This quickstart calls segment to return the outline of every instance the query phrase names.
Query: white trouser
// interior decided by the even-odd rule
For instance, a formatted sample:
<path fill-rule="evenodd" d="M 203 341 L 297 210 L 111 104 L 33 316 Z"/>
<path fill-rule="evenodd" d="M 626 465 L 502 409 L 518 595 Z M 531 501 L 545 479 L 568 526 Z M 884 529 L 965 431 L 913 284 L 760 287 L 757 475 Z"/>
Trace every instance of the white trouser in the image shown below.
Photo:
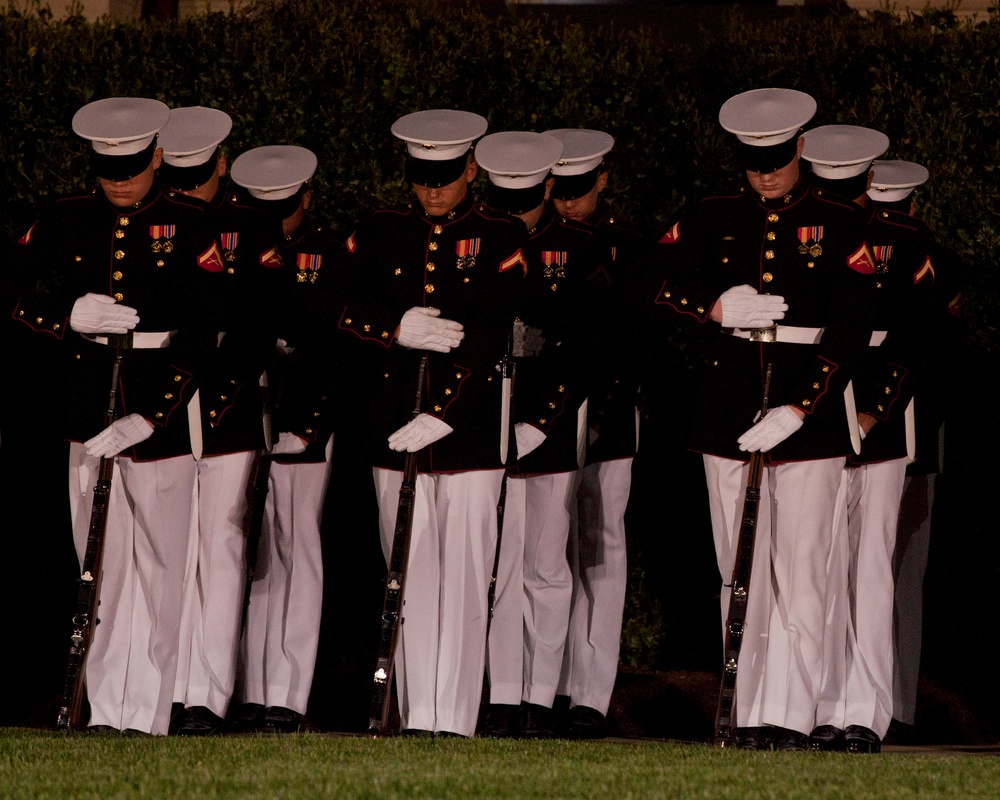
<path fill-rule="evenodd" d="M 246 520 L 248 508 L 248 487 L 256 454 L 251 451 L 231 454 L 208 456 L 196 460 L 197 476 L 190 518 L 191 533 L 184 587 L 180 655 L 174 699 L 187 707 L 204 706 L 220 717 L 225 717 L 234 689 L 246 580 Z"/>
<path fill-rule="evenodd" d="M 926 570 L 930 539 L 935 477 L 933 474 L 919 474 L 905 478 L 894 558 L 895 592 L 894 645 L 893 716 L 901 722 L 912 725 L 915 721 L 922 636 L 923 583 Z"/>
<path fill-rule="evenodd" d="M 848 526 L 850 542 L 849 596 L 851 600 L 847 645 L 847 679 L 845 725 L 861 725 L 884 737 L 892 717 L 893 646 L 892 639 L 894 588 L 892 567 L 900 502 L 902 496 L 907 458 L 850 469 L 848 489 Z"/>
<path fill-rule="evenodd" d="M 137 463 L 128 457 L 116 457 L 111 484 L 103 559 L 99 620 L 86 661 L 86 680 L 91 709 L 90 724 L 161 734 L 167 734 L 177 665 L 177 650 L 181 610 L 181 594 L 188 543 L 191 494 L 195 478 L 194 461 L 188 456 Z M 83 562 L 100 459 L 87 456 L 82 444 L 72 443 L 69 452 L 70 506 L 76 550 Z"/>
<path fill-rule="evenodd" d="M 404 588 L 404 605 L 395 660 L 395 673 L 402 728 L 473 735 L 478 717 L 485 666 L 487 598 L 496 540 L 496 509 L 504 470 L 496 469 L 450 474 L 421 474 L 417 476 L 413 523 Z M 375 468 L 373 474 L 379 508 L 381 544 L 387 563 L 391 550 L 402 472 Z"/>
<path fill-rule="evenodd" d="M 532 704 L 552 707 L 558 686 L 568 632 L 573 583 L 567 555 L 567 546 L 572 508 L 575 504 L 579 473 L 575 471 L 532 476 L 521 479 L 525 481 L 524 556 L 524 685 L 521 699 Z"/>
<path fill-rule="evenodd" d="M 558 693 L 569 696 L 571 706 L 588 706 L 606 715 L 617 675 L 622 623 L 627 581 L 625 514 L 630 494 L 632 457 L 590 464 L 582 470 L 577 497 L 576 514 L 571 527 L 568 552 L 573 580 L 573 593 L 568 636 Z"/>
<path fill-rule="evenodd" d="M 507 483 L 503 527 L 500 544 L 493 618 L 490 627 L 488 654 L 488 667 L 490 694 L 490 703 L 497 704 L 518 705 L 521 701 L 523 678 L 524 609 L 525 603 L 523 576 L 525 480 L 509 477 Z"/>
<path fill-rule="evenodd" d="M 737 684 L 737 722 L 738 726 L 775 725 L 808 734 L 813 728 L 823 666 L 827 576 L 832 547 L 834 522 L 844 461 L 843 457 L 769 466 L 763 470 L 756 541 L 745 632 L 740 654 Z M 726 582 L 731 578 L 745 489 L 745 464 L 706 455 L 705 464 L 720 570 Z M 723 620 L 728 613 L 728 590 L 723 586 Z"/>
<path fill-rule="evenodd" d="M 320 531 L 322 514 L 330 468 L 329 462 L 284 464 L 273 462 L 270 467 L 266 503 L 243 641 L 239 684 L 242 702 L 289 708 L 301 714 L 306 713 L 317 654 L 322 606 L 323 572 Z"/>

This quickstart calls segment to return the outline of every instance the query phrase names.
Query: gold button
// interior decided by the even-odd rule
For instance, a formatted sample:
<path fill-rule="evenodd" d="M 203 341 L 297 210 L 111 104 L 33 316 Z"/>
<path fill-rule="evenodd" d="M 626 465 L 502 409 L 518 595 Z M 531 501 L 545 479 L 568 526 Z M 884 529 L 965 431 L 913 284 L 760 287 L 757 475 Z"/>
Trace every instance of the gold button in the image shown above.
<path fill-rule="evenodd" d="M 893 369 L 892 376 L 893 377 L 898 377 L 898 371 L 894 370 Z"/>
<path fill-rule="evenodd" d="M 681 306 L 682 305 L 686 305 L 688 304 L 688 300 L 686 298 L 682 298 L 680 301 Z"/>
<path fill-rule="evenodd" d="M 775 254 L 773 250 L 767 250 L 764 255 L 766 259 L 770 260 L 774 258 Z"/>
<path fill-rule="evenodd" d="M 368 324 L 366 324 L 363 326 L 363 330 L 366 332 L 370 332 L 371 328 L 372 327 Z"/>
<path fill-rule="evenodd" d="M 697 313 L 702 314 L 703 314 L 705 310 L 704 307 L 699 306 L 696 310 L 697 310 Z"/>
<path fill-rule="evenodd" d="M 462 376 L 462 374 L 460 373 L 456 373 L 455 378 L 461 380 Z"/>
<path fill-rule="evenodd" d="M 550 286 L 550 290 L 552 291 L 556 291 L 558 288 L 557 284 L 553 284 Z"/>
<path fill-rule="evenodd" d="M 159 419 L 163 417 L 163 413 L 161 412 L 156 412 L 155 416 L 158 420 Z"/>
<path fill-rule="evenodd" d="M 442 409 L 443 408 L 439 405 L 435 405 L 434 407 L 434 411 L 436 412 L 440 412 Z"/>
<path fill-rule="evenodd" d="M 321 412 L 313 412 L 313 414 L 314 418 L 318 418 L 321 414 Z"/>
<path fill-rule="evenodd" d="M 425 292 L 428 293 L 433 293 L 435 289 L 434 285 L 432 284 L 429 284 L 425 285 Z"/>
<path fill-rule="evenodd" d="M 882 217 L 886 220 L 889 216 L 888 212 L 884 211 L 882 213 Z"/>
<path fill-rule="evenodd" d="M 226 401 L 228 400 L 228 397 L 225 395 L 220 395 L 220 400 L 225 402 Z"/>
<path fill-rule="evenodd" d="M 431 242 L 427 248 L 431 251 L 436 251 L 438 248 L 438 244 L 435 242 Z"/>
<path fill-rule="evenodd" d="M 385 339 L 389 337 L 389 333 L 387 331 L 383 331 L 381 334 L 381 338 Z"/>
<path fill-rule="evenodd" d="M 156 262 L 156 266 L 159 267 L 163 267 L 165 263 L 163 260 L 159 260 Z"/>
<path fill-rule="evenodd" d="M 435 225 L 433 229 L 433 233 L 439 235 L 443 232 L 443 228 L 439 225 Z"/>
<path fill-rule="evenodd" d="M 116 260 L 120 260 L 124 259 L 125 255 L 123 251 L 117 249 L 114 253 L 114 257 Z"/>
<path fill-rule="evenodd" d="M 821 388 L 820 387 L 820 385 L 818 382 L 814 382 L 812 385 L 812 388 L 817 389 Z"/>
<path fill-rule="evenodd" d="M 115 238 L 120 239 L 124 238 L 125 234 L 124 230 L 120 229 L 116 229 L 116 230 L 114 234 Z"/>
<path fill-rule="evenodd" d="M 548 421 L 544 418 L 542 418 L 538 421 L 541 425 L 545 425 L 547 422 Z"/>
<path fill-rule="evenodd" d="M 129 225 L 130 221 L 128 217 L 124 216 L 122 216 L 119 220 L 119 225 L 124 227 Z"/>
<path fill-rule="evenodd" d="M 348 325 L 352 324 L 352 319 L 350 318 L 345 318 L 344 322 Z"/>
<path fill-rule="evenodd" d="M 114 280 L 118 281 L 122 279 L 123 275 L 124 274 L 120 271 L 115 271 L 112 276 Z"/>
<path fill-rule="evenodd" d="M 776 235 L 773 231 L 769 231 L 766 236 L 767 240 L 769 241 L 773 241 L 776 239 Z"/>
<path fill-rule="evenodd" d="M 309 428 L 307 428 L 306 427 L 305 432 L 307 435 L 311 435 L 313 433 L 313 429 Z"/>
<path fill-rule="evenodd" d="M 123 294 L 121 293 L 115 293 L 114 297 L 117 301 L 121 302 L 123 299 Z"/>
<path fill-rule="evenodd" d="M 175 382 L 179 382 L 182 380 L 182 376 L 178 374 L 174 376 L 174 380 Z"/>
<path fill-rule="evenodd" d="M 444 393 L 446 396 L 450 396 L 452 394 L 452 390 L 450 388 L 446 388 L 444 391 Z"/>
<path fill-rule="evenodd" d="M 36 321 L 36 324 L 40 324 L 43 322 L 43 318 L 41 317 L 37 317 L 35 321 Z"/>
<path fill-rule="evenodd" d="M 470 282 L 470 278 L 468 277 L 464 277 L 463 279 L 463 283 L 467 283 L 466 284 Z"/>
<path fill-rule="evenodd" d="M 807 406 L 811 405 L 811 401 L 807 399 L 802 400 L 802 404 L 803 406 Z"/>
<path fill-rule="evenodd" d="M 228 267 L 227 270 L 227 274 L 233 274 L 235 273 L 235 269 L 232 267 Z"/>
<path fill-rule="evenodd" d="M 426 270 L 429 272 L 433 272 L 436 268 L 434 263 L 433 262 L 429 262 L 426 266 Z"/>
<path fill-rule="evenodd" d="M 215 410 L 211 410 L 209 413 L 209 415 L 211 418 L 215 418 L 217 416 L 217 412 Z"/>
<path fill-rule="evenodd" d="M 169 392 L 164 395 L 164 398 L 169 400 L 174 398 L 174 394 Z"/>
<path fill-rule="evenodd" d="M 886 395 L 890 395 L 891 393 L 891 389 L 888 387 L 887 386 L 884 390 L 884 392 Z"/>
<path fill-rule="evenodd" d="M 722 259 L 722 263 L 725 264 L 729 263 L 729 261 L 728 257 L 723 257 Z"/>
<path fill-rule="evenodd" d="M 829 366 L 824 365 L 821 370 L 822 372 L 827 373 L 828 373 L 830 369 Z"/>
<path fill-rule="evenodd" d="M 880 405 L 878 405 L 877 408 L 879 412 L 883 412 L 884 410 L 884 406 Z"/>
<path fill-rule="evenodd" d="M 558 388 L 558 392 L 560 393 L 564 393 L 565 391 L 565 387 L 561 385 Z"/>
<path fill-rule="evenodd" d="M 394 271 L 394 275 L 398 276 L 401 275 L 402 271 L 400 268 L 396 268 Z"/>
<path fill-rule="evenodd" d="M 762 279 L 765 283 L 769 283 L 773 280 L 773 276 L 770 272 L 765 272 L 762 277 Z"/>
<path fill-rule="evenodd" d="M 58 330 L 61 328 L 61 324 L 57 323 L 56 322 L 53 326 L 53 330 Z"/>
<path fill-rule="evenodd" d="M 771 212 L 768 217 L 768 221 L 772 223 L 775 223 L 779 221 L 779 217 L 777 213 Z"/>
<path fill-rule="evenodd" d="M 82 257 L 78 255 L 77 254 L 74 258 L 75 261 L 78 262 L 82 261 Z"/>
<path fill-rule="evenodd" d="M 669 292 L 664 292 L 664 298 L 669 298 L 671 297 L 671 293 Z"/>
<path fill-rule="evenodd" d="M 810 261 L 808 262 L 807 263 L 807 268 L 814 268 L 816 262 Z"/>
<path fill-rule="evenodd" d="M 553 410 L 556 408 L 556 404 L 554 402 L 550 402 L 548 405 L 549 408 Z"/>

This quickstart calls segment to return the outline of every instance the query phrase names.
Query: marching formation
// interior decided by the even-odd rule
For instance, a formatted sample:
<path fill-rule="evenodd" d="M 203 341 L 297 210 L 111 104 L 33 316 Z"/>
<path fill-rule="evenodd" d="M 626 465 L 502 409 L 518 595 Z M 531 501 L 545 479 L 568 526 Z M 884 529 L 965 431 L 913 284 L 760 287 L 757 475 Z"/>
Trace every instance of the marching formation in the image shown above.
<path fill-rule="evenodd" d="M 218 108 L 168 106 L 145 98 L 106 98 L 79 109 L 72 129 L 91 144 L 97 190 L 54 202 L 13 246 L 3 288 L 14 323 L 58 341 L 65 391 L 72 527 L 82 571 L 60 727 L 186 735 L 300 729 L 315 676 L 323 585 L 321 526 L 333 447 L 348 447 L 371 470 L 382 549 L 389 566 L 378 661 L 374 666 L 371 732 L 384 733 L 389 699 L 396 696 L 402 736 L 603 737 L 616 676 L 627 578 L 625 516 L 639 431 L 645 344 L 687 325 L 696 330 L 701 386 L 686 427 L 689 447 L 703 456 L 720 577 L 725 655 L 717 743 L 751 749 L 878 751 L 892 720 L 913 724 L 929 509 L 896 540 L 906 493 L 930 485 L 943 415 L 938 384 L 960 301 L 956 260 L 911 213 L 912 192 L 929 177 L 920 164 L 878 160 L 891 146 L 882 133 L 848 124 L 806 129 L 817 103 L 799 91 L 769 88 L 737 94 L 721 107 L 719 124 L 734 135 L 747 180 L 742 192 L 698 201 L 656 241 L 604 204 L 613 136 L 587 128 L 489 132 L 485 117 L 451 108 L 417 111 L 395 121 L 413 202 L 373 212 L 344 240 L 327 236 L 310 216 L 317 156 L 304 147 L 278 143 L 226 158 L 232 119 Z M 486 174 L 484 197 L 472 195 L 480 169 Z M 560 697 L 569 702 L 565 721 L 553 711 Z"/>

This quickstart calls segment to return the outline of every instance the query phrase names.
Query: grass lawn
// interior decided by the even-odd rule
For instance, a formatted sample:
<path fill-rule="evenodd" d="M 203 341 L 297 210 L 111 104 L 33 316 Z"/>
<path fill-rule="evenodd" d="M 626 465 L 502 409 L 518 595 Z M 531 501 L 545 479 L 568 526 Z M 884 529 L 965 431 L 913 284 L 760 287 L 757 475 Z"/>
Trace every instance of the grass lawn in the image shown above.
<path fill-rule="evenodd" d="M 708 745 L 644 741 L 610 742 L 372 739 L 366 737 L 305 734 L 282 737 L 226 737 L 202 739 L 75 734 L 0 728 L 0 797 L 5 798 L 262 798 L 543 798 L 608 798 L 618 800 L 668 797 L 749 800 L 756 798 L 808 798 L 812 800 L 855 798 L 997 798 L 1000 794 L 1000 757 L 939 752 L 881 754 L 877 756 L 807 753 L 753 753 L 718 749 Z"/>

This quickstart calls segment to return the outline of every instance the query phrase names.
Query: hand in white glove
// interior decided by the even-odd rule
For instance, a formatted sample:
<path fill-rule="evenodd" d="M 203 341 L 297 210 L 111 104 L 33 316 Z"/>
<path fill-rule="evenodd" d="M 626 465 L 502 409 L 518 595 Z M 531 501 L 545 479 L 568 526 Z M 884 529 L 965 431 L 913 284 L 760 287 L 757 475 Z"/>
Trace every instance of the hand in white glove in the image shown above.
<path fill-rule="evenodd" d="M 404 313 L 399 326 L 398 343 L 406 348 L 429 350 L 445 353 L 458 346 L 464 337 L 463 325 L 455 321 L 440 318 L 440 309 L 421 307 L 413 307 Z"/>
<path fill-rule="evenodd" d="M 542 444 L 547 437 L 542 431 L 530 424 L 521 422 L 515 424 L 514 429 L 517 448 L 518 458 L 523 458 Z"/>
<path fill-rule="evenodd" d="M 84 443 L 88 455 L 95 457 L 111 457 L 147 439 L 152 435 L 154 428 L 141 414 L 131 414 L 117 420 L 97 435 Z"/>
<path fill-rule="evenodd" d="M 77 332 L 89 334 L 122 334 L 134 328 L 140 322 L 135 308 L 117 303 L 113 297 L 89 292 L 76 300 L 73 306 L 70 317 L 70 327 Z"/>
<path fill-rule="evenodd" d="M 766 452 L 790 436 L 802 426 L 803 420 L 791 406 L 785 405 L 772 410 L 762 419 L 738 438 L 738 442 L 742 451 L 752 452 L 757 451 Z"/>
<path fill-rule="evenodd" d="M 782 296 L 761 294 L 749 285 L 740 285 L 723 292 L 718 301 L 721 308 L 721 325 L 725 328 L 760 328 L 772 326 L 776 320 L 783 319 L 788 308 Z"/>
<path fill-rule="evenodd" d="M 539 355 L 544 347 L 545 339 L 540 329 L 535 327 L 526 325 L 518 319 L 513 325 L 513 356 L 518 357 L 530 357 Z"/>
<path fill-rule="evenodd" d="M 454 429 L 442 420 L 425 413 L 421 413 L 412 420 L 389 436 L 388 444 L 391 449 L 398 452 L 415 452 L 451 433 Z"/>
<path fill-rule="evenodd" d="M 270 452 L 273 455 L 292 455 L 304 452 L 307 446 L 306 440 L 295 434 L 288 432 L 280 432 L 278 441 L 273 446 Z"/>

